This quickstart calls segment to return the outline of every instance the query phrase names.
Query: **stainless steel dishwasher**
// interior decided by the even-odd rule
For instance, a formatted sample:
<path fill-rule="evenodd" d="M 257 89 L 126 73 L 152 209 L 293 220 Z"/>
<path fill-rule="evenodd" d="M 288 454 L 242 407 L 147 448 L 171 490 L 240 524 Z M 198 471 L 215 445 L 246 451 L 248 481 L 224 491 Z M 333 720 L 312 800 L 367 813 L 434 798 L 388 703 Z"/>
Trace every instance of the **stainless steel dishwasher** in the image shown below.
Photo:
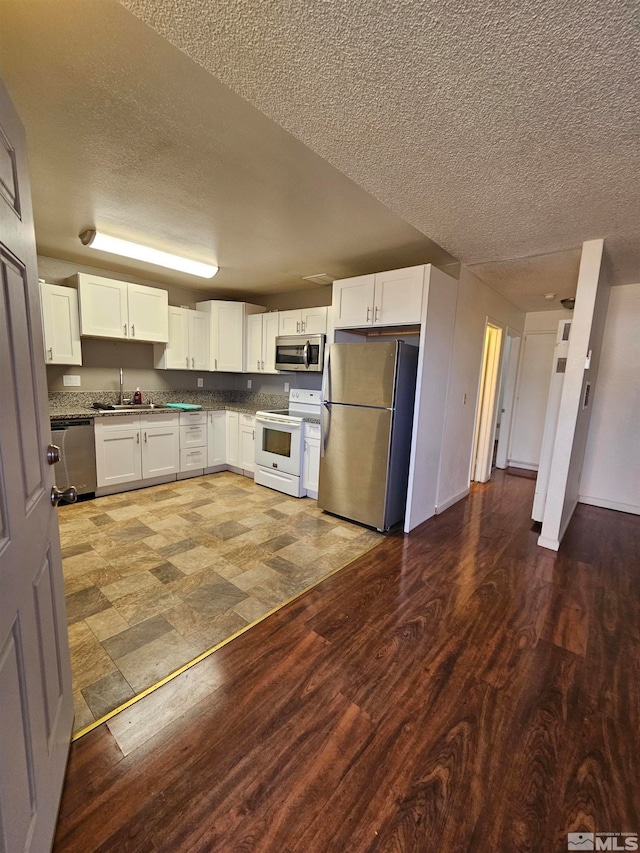
<path fill-rule="evenodd" d="M 94 494 L 97 486 L 95 452 L 94 423 L 92 418 L 76 418 L 64 420 L 56 420 L 51 422 L 52 443 L 60 447 L 60 462 L 55 467 L 55 474 L 56 486 L 60 488 L 66 488 L 71 485 L 75 486 L 78 495 Z"/>

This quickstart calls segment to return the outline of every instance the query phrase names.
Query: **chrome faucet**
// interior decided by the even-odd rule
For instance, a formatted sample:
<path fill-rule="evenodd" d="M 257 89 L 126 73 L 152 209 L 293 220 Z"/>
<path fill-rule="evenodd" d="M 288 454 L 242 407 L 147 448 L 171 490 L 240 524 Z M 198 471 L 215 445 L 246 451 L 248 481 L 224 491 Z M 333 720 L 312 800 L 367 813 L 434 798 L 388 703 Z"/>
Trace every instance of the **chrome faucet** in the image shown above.
<path fill-rule="evenodd" d="M 122 405 L 124 404 L 124 386 L 123 369 L 124 368 L 120 367 L 119 372 L 119 382 L 120 386 L 119 399 L 119 404 Z"/>

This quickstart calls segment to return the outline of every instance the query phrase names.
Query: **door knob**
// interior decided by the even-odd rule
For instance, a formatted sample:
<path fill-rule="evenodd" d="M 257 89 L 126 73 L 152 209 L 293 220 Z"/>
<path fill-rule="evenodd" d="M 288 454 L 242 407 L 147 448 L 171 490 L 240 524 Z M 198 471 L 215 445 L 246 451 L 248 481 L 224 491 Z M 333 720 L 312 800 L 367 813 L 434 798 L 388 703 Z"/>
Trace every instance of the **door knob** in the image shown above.
<path fill-rule="evenodd" d="M 47 461 L 49 465 L 54 465 L 60 461 L 60 448 L 53 444 L 49 444 L 47 450 L 46 455 Z"/>
<path fill-rule="evenodd" d="M 51 502 L 52 506 L 57 506 L 60 501 L 63 501 L 69 503 L 75 503 L 77 499 L 77 491 L 75 486 L 70 486 L 63 490 L 59 490 L 57 487 L 53 486 L 51 490 Z"/>

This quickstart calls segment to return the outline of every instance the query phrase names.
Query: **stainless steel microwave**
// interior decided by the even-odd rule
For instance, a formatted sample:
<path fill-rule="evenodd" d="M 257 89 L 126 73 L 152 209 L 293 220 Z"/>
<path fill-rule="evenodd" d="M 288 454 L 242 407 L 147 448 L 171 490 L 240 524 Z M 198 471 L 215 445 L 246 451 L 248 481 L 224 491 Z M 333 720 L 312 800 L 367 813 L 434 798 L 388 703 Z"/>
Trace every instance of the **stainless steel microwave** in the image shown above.
<path fill-rule="evenodd" d="M 322 372 L 324 364 L 325 335 L 321 334 L 314 335 L 278 336 L 276 342 L 275 369 L 282 371 L 293 371 Z"/>

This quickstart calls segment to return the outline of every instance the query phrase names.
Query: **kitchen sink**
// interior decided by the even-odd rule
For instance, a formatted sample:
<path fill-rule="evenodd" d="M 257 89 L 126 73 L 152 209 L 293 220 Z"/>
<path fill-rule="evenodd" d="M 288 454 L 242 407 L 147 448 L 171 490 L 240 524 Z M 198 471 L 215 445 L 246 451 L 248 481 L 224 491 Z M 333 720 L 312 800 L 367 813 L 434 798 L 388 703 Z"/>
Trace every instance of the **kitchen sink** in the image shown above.
<path fill-rule="evenodd" d="M 151 404 L 147 405 L 139 404 L 116 404 L 106 407 L 95 407 L 100 411 L 108 412 L 109 411 L 132 412 L 146 412 L 158 410 L 170 410 L 169 408 L 161 404 Z"/>

